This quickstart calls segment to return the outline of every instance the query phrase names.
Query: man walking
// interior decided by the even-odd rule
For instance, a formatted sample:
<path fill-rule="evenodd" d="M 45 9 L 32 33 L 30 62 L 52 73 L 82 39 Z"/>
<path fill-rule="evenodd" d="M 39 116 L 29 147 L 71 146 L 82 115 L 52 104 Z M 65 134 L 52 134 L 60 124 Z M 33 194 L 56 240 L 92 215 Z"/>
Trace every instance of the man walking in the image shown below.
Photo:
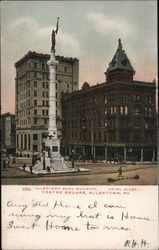
<path fill-rule="evenodd" d="M 122 167 L 120 166 L 118 170 L 118 177 L 122 177 Z"/>

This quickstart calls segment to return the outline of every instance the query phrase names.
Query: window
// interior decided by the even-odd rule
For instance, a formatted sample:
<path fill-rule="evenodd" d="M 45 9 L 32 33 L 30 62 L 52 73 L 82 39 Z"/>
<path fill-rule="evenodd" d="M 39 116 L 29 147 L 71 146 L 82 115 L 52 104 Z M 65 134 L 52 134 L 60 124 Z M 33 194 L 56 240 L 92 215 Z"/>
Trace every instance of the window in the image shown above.
<path fill-rule="evenodd" d="M 149 125 L 148 126 L 148 121 L 145 121 L 145 129 L 148 129 Z"/>
<path fill-rule="evenodd" d="M 107 127 L 107 121 L 105 119 L 104 123 L 104 127 Z"/>
<path fill-rule="evenodd" d="M 94 104 L 96 104 L 96 97 L 94 97 Z"/>
<path fill-rule="evenodd" d="M 104 131 L 104 142 L 108 141 L 107 140 L 106 131 Z"/>
<path fill-rule="evenodd" d="M 123 102 L 127 102 L 128 100 L 128 94 L 126 93 L 121 93 L 120 96 L 120 101 Z"/>
<path fill-rule="evenodd" d="M 37 100 L 34 100 L 34 106 L 37 106 Z"/>
<path fill-rule="evenodd" d="M 46 88 L 48 88 L 48 82 L 46 82 Z"/>
<path fill-rule="evenodd" d="M 115 102 L 116 98 L 116 96 L 115 95 L 111 95 L 109 96 L 108 97 L 108 102 Z"/>
<path fill-rule="evenodd" d="M 42 82 L 42 87 L 45 88 L 45 82 Z"/>
<path fill-rule="evenodd" d="M 124 113 L 124 107 L 122 106 L 120 106 L 120 114 L 123 115 Z"/>
<path fill-rule="evenodd" d="M 37 69 L 37 63 L 35 61 L 34 66 L 34 68 Z"/>
<path fill-rule="evenodd" d="M 139 142 L 140 140 L 140 132 L 134 132 L 134 140 L 135 142 Z"/>
<path fill-rule="evenodd" d="M 147 104 L 151 104 L 152 102 L 152 96 L 150 95 L 146 95 L 145 98 L 145 103 Z"/>
<path fill-rule="evenodd" d="M 111 142 L 115 142 L 116 140 L 116 132 L 114 131 L 112 132 L 110 132 L 109 135 L 109 139 Z"/>
<path fill-rule="evenodd" d="M 107 96 L 104 96 L 104 101 L 106 105 L 107 103 Z"/>
<path fill-rule="evenodd" d="M 47 118 L 44 118 L 44 124 L 47 125 Z"/>
<path fill-rule="evenodd" d="M 135 116 L 138 115 L 140 115 L 141 111 L 139 107 L 135 108 L 134 107 L 133 113 Z"/>
<path fill-rule="evenodd" d="M 34 124 L 37 124 L 37 118 L 34 118 Z"/>
<path fill-rule="evenodd" d="M 45 67 L 45 63 L 42 63 L 42 68 L 44 71 Z"/>
<path fill-rule="evenodd" d="M 116 106 L 112 106 L 111 105 L 110 110 L 111 115 L 115 115 L 116 113 Z"/>
<path fill-rule="evenodd" d="M 45 106 L 45 101 L 43 99 L 42 104 L 42 106 Z"/>
<path fill-rule="evenodd" d="M 146 131 L 145 134 L 145 141 L 149 141 L 152 140 L 152 134 L 150 132 Z"/>
<path fill-rule="evenodd" d="M 140 102 L 141 100 L 141 96 L 136 94 L 134 94 L 133 97 L 133 101 L 136 102 Z"/>
<path fill-rule="evenodd" d="M 152 116 L 152 108 L 149 108 L 148 111 L 149 118 L 150 117 Z"/>
<path fill-rule="evenodd" d="M 67 73 L 67 67 L 65 65 L 64 70 L 64 72 Z"/>
<path fill-rule="evenodd" d="M 46 97 L 48 97 L 48 92 L 46 92 Z"/>
<path fill-rule="evenodd" d="M 99 141 L 101 141 L 101 132 L 99 132 Z"/>
<path fill-rule="evenodd" d="M 104 112 L 106 117 L 107 114 L 107 108 L 105 106 L 105 108 Z"/>
<path fill-rule="evenodd" d="M 34 81 L 34 87 L 37 87 L 37 81 Z"/>
<path fill-rule="evenodd" d="M 145 116 L 151 117 L 152 115 L 152 108 L 150 107 L 151 108 L 146 107 L 145 110 Z"/>
<path fill-rule="evenodd" d="M 128 113 L 128 108 L 129 107 L 125 106 L 125 115 L 129 114 Z"/>
<path fill-rule="evenodd" d="M 140 118 L 134 118 L 133 124 L 135 128 L 136 128 L 140 127 Z"/>
<path fill-rule="evenodd" d="M 38 134 L 33 134 L 33 140 L 38 140 Z"/>
<path fill-rule="evenodd" d="M 34 109 L 34 115 L 37 115 L 37 109 Z"/>
<path fill-rule="evenodd" d="M 37 96 L 37 92 L 38 91 L 34 90 L 34 96 Z"/>
<path fill-rule="evenodd" d="M 111 115 L 113 115 L 113 107 L 111 107 Z"/>
<path fill-rule="evenodd" d="M 34 145 L 33 143 L 33 151 L 38 151 L 38 145 Z"/>
<path fill-rule="evenodd" d="M 46 106 L 49 106 L 49 101 L 46 101 Z"/>
<path fill-rule="evenodd" d="M 46 110 L 46 115 L 48 115 L 48 110 Z"/>
<path fill-rule="evenodd" d="M 37 72 L 34 72 L 34 78 L 37 78 Z"/>

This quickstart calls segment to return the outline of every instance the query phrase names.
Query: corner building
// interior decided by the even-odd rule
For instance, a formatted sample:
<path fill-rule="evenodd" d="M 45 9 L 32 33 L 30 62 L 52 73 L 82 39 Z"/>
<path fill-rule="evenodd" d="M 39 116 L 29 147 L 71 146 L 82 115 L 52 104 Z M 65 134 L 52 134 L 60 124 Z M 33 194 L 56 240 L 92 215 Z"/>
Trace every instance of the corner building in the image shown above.
<path fill-rule="evenodd" d="M 17 156 L 24 156 L 41 155 L 43 143 L 42 142 L 44 135 L 48 132 L 49 116 L 49 68 L 47 64 L 51 56 L 46 54 L 41 54 L 34 52 L 29 51 L 25 56 L 15 63 L 16 73 L 15 83 L 16 103 L 16 152 Z M 58 136 L 61 137 L 62 122 L 61 113 L 61 93 L 66 92 L 68 93 L 79 89 L 79 60 L 76 58 L 68 58 L 61 56 L 56 56 L 56 60 L 60 62 L 57 67 L 56 81 L 57 79 L 56 88 L 57 124 Z"/>
<path fill-rule="evenodd" d="M 137 81 L 133 80 L 135 72 L 122 46 L 120 39 L 117 50 L 105 73 L 106 77 L 106 82 L 90 87 L 86 81 L 81 90 L 63 96 L 62 106 L 63 128 L 62 140 L 63 144 L 63 154 L 70 154 L 73 149 L 74 151 L 75 157 L 83 156 L 84 158 L 110 161 L 114 159 L 124 161 L 155 161 L 157 157 L 156 147 L 157 147 L 156 109 L 155 107 L 156 99 L 155 95 L 156 91 L 155 81 L 151 82 Z"/>

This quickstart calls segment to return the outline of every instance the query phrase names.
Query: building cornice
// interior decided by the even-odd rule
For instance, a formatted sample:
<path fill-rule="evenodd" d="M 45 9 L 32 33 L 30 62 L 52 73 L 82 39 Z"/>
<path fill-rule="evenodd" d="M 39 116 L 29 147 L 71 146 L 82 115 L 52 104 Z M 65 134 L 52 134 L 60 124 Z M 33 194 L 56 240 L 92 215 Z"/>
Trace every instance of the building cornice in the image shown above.
<path fill-rule="evenodd" d="M 20 66 L 24 63 L 29 59 L 35 59 L 39 58 L 40 60 L 44 60 L 48 61 L 50 59 L 50 55 L 48 54 L 44 54 L 30 51 L 19 60 L 15 63 L 15 68 L 19 67 Z M 66 57 L 57 55 L 56 58 L 56 60 L 60 61 L 73 63 L 77 61 L 79 61 L 79 59 L 70 57 Z"/>

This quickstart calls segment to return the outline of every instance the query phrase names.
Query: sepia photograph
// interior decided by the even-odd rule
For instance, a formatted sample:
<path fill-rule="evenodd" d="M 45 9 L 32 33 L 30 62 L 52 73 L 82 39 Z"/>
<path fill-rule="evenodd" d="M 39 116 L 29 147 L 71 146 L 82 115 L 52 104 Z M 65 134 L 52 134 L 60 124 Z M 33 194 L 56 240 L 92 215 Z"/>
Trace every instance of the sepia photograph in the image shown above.
<path fill-rule="evenodd" d="M 76 249 L 118 249 L 158 249 L 158 207 L 157 203 L 158 183 L 158 82 L 157 59 L 157 1 L 57 1 L 12 1 L 2 0 L 0 4 L 1 10 L 1 165 L 2 199 L 2 232 L 3 250 Z"/>

